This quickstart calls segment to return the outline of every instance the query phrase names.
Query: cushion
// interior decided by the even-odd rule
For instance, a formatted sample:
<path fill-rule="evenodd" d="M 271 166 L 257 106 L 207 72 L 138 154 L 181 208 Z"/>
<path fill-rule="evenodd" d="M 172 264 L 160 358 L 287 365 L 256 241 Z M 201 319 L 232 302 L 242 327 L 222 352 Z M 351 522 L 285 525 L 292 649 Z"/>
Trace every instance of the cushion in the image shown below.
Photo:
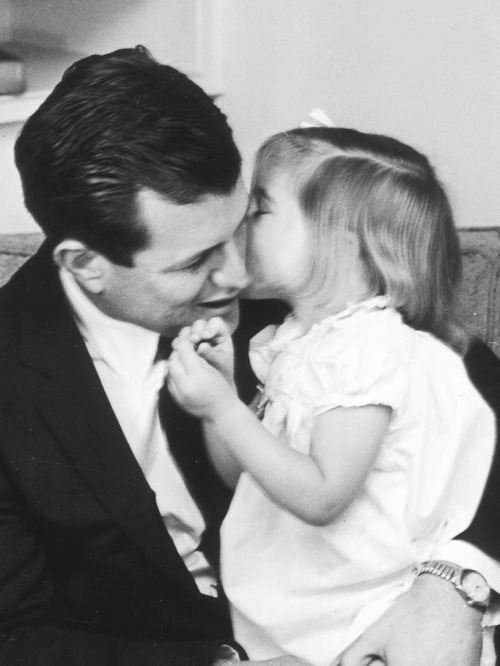
<path fill-rule="evenodd" d="M 463 274 L 462 299 L 465 323 L 471 332 L 483 339 L 500 358 L 500 227 L 485 227 L 483 228 L 463 228 L 459 229 L 463 260 Z M 40 232 L 30 234 L 0 234 L 0 285 L 4 284 L 17 269 L 39 246 L 43 238 Z"/>

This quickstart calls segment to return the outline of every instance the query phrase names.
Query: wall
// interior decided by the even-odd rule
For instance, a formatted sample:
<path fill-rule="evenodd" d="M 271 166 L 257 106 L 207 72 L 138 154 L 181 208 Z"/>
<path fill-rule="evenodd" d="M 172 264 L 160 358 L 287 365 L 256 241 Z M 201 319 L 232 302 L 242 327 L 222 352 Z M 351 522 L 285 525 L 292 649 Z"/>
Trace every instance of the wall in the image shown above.
<path fill-rule="evenodd" d="M 221 39 L 210 42 L 208 34 L 218 32 L 219 26 L 214 19 L 221 0 L 86 0 L 0 0 L 0 42 L 13 40 L 22 46 L 28 44 L 85 54 L 102 53 L 126 46 L 132 46 L 141 43 L 148 47 L 159 60 L 173 64 L 191 75 L 210 92 L 220 92 L 220 82 L 216 81 L 220 70 L 220 53 Z M 38 229 L 23 207 L 20 183 L 13 162 L 13 145 L 21 125 L 0 125 L 0 200 L 2 204 L 2 215 L 0 219 L 0 232 L 33 231 Z M 49 88 L 57 81 L 67 65 L 75 59 L 74 53 L 63 65 L 60 57 L 50 63 L 49 72 L 43 67 L 43 88 L 52 73 L 55 77 Z M 27 49 L 21 48 L 20 55 L 27 57 Z"/>
<path fill-rule="evenodd" d="M 449 189 L 455 209 L 457 221 L 461 226 L 500 225 L 500 3 L 495 0 L 346 0 L 226 0 L 224 22 L 224 105 L 231 119 L 245 156 L 250 158 L 261 139 L 269 134 L 298 124 L 313 107 L 320 106 L 340 125 L 389 134 L 414 145 L 429 155 Z"/>
<path fill-rule="evenodd" d="M 10 125 L 0 125 L 0 202 L 1 213 L 0 218 L 0 233 L 30 232 L 39 230 L 25 209 L 23 203 L 21 186 L 17 172 L 14 166 L 13 151 L 14 142 L 20 129 L 18 125 L 8 124 Z"/>
<path fill-rule="evenodd" d="M 246 160 L 246 174 L 250 168 L 252 155 L 261 140 L 272 132 L 297 125 L 313 107 L 320 106 L 340 125 L 391 134 L 429 153 L 450 192 L 460 226 L 500 225 L 500 2 L 496 0 L 309 0 L 202 0 L 203 7 L 223 6 L 223 19 L 216 26 L 223 69 L 221 78 L 222 104 L 229 117 Z M 36 41 L 50 32 L 56 44 L 83 51 L 106 50 L 139 41 L 149 44 L 157 56 L 166 59 L 175 51 L 175 59 L 189 59 L 185 44 L 191 44 L 192 24 L 185 11 L 195 0 L 45 0 L 0 0 L 0 37 L 8 24 L 13 37 L 28 35 Z M 12 168 L 12 146 L 18 127 L 2 126 L 0 130 L 0 195 L 2 202 L 1 231 L 31 231 L 37 228 L 23 209 L 19 184 Z M 177 42 L 162 36 L 172 30 L 179 38 Z"/>

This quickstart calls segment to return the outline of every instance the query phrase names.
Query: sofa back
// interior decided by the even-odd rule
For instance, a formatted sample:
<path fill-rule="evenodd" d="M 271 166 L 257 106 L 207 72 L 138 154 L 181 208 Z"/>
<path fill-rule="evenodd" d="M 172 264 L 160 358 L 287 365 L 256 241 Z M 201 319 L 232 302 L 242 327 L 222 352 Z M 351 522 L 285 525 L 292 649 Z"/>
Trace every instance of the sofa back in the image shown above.
<path fill-rule="evenodd" d="M 485 341 L 500 359 L 500 227 L 487 227 L 483 228 L 459 228 L 459 234 L 462 250 L 464 277 L 461 297 L 467 326 L 475 334 Z M 36 250 L 44 237 L 39 233 L 32 234 L 0 234 L 0 286 L 7 282 L 10 277 Z"/>

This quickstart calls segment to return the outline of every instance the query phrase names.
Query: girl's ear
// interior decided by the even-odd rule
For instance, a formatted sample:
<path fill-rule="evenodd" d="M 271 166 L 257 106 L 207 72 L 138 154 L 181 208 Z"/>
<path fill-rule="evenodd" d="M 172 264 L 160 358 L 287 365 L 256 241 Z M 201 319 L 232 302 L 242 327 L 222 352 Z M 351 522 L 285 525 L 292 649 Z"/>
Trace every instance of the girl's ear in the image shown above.
<path fill-rule="evenodd" d="M 109 260 L 99 253 L 88 248 L 83 242 L 72 239 L 66 239 L 58 244 L 53 251 L 53 259 L 58 266 L 65 269 L 70 272 L 76 281 L 83 290 L 95 294 L 100 294 L 105 288 L 109 265 Z"/>

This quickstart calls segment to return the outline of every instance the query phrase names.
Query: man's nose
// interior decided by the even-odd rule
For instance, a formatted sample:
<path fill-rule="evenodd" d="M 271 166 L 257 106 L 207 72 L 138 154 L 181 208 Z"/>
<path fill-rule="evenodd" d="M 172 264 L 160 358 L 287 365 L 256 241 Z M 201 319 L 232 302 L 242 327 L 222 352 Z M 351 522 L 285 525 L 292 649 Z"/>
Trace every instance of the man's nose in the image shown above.
<path fill-rule="evenodd" d="M 243 255 L 235 242 L 231 241 L 230 243 L 225 244 L 221 251 L 221 260 L 219 266 L 213 270 L 210 277 L 213 285 L 222 288 L 243 290 L 249 283 L 249 278 L 246 269 Z"/>

